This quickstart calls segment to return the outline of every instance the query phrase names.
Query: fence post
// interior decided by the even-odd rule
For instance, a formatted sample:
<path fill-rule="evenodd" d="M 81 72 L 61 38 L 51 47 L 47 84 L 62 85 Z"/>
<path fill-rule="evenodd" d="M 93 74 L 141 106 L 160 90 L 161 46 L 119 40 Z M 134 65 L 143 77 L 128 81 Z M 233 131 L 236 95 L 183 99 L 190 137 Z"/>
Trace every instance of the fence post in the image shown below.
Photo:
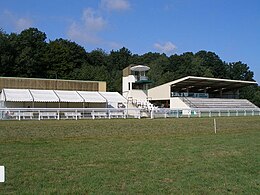
<path fill-rule="evenodd" d="M 214 131 L 216 135 L 217 130 L 216 119 L 214 117 Z"/>
<path fill-rule="evenodd" d="M 151 119 L 154 119 L 154 107 L 152 107 L 151 112 Z"/>
<path fill-rule="evenodd" d="M 18 119 L 20 122 L 21 118 L 21 114 L 19 109 L 18 114 Z"/>
<path fill-rule="evenodd" d="M 92 110 L 92 118 L 94 121 L 95 117 L 94 110 Z"/>

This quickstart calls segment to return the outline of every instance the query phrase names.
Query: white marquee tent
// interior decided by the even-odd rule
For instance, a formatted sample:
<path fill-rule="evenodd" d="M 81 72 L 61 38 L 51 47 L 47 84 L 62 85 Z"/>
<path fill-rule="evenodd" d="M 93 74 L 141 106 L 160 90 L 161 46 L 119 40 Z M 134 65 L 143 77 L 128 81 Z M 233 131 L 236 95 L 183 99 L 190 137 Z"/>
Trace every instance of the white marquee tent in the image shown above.
<path fill-rule="evenodd" d="M 36 107 L 43 108 L 80 108 L 89 107 L 93 108 L 112 107 L 117 108 L 123 106 L 121 105 L 126 105 L 127 101 L 124 97 L 117 92 L 104 92 L 82 91 L 76 91 L 54 90 L 47 90 L 25 89 L 7 89 L 3 88 L 0 97 L 1 107 L 14 108 L 22 108 L 33 107 L 38 108 Z"/>

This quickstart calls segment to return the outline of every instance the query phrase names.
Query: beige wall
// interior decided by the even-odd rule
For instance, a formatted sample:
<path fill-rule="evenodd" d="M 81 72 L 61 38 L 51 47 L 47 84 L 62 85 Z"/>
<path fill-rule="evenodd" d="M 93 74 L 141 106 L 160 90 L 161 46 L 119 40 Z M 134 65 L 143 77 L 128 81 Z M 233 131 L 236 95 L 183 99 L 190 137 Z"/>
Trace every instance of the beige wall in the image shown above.
<path fill-rule="evenodd" d="M 172 98 L 170 98 L 170 108 L 177 109 L 189 109 L 190 107 L 185 104 L 180 98 L 176 97 Z"/>
<path fill-rule="evenodd" d="M 170 98 L 170 85 L 166 84 L 165 84 L 163 85 L 162 85 L 152 88 L 148 90 L 148 98 L 151 98 L 151 100 L 169 100 Z"/>
<path fill-rule="evenodd" d="M 65 90 L 86 91 L 106 91 L 106 82 L 94 81 L 85 81 L 71 80 L 51 79 L 43 79 L 27 78 L 7 77 L 0 77 L 0 92 L 3 88 L 22 89 L 38 89 L 59 90 Z"/>
<path fill-rule="evenodd" d="M 102 92 L 106 92 L 106 82 L 99 82 L 98 91 Z"/>

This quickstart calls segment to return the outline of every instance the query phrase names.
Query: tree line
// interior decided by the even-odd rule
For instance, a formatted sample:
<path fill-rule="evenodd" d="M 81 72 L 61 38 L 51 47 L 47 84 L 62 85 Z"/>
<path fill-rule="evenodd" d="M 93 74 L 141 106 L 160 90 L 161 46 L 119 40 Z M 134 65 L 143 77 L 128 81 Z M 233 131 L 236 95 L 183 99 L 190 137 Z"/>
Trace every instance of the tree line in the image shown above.
<path fill-rule="evenodd" d="M 154 52 L 149 52 L 141 55 L 137 54 L 133 54 L 130 50 L 124 47 L 118 50 L 113 50 L 108 53 L 101 49 L 96 49 L 88 52 L 81 46 L 74 42 L 64 39 L 51 40 L 47 41 L 47 37 L 45 33 L 40 31 L 36 28 L 29 28 L 18 34 L 13 32 L 9 34 L 0 29 L 0 76 L 13 77 L 44 78 L 55 79 L 90 80 L 107 81 L 107 91 L 116 91 L 121 92 L 121 88 L 122 70 L 130 64 L 144 64 L 151 68 L 148 75 L 153 82 L 152 87 L 186 76 L 200 76 L 241 80 L 252 81 L 254 74 L 250 69 L 248 65 L 240 61 L 236 62 L 228 62 L 222 61 L 218 55 L 213 52 L 203 50 L 196 53 L 190 52 L 186 52 L 179 55 L 175 54 L 170 56 Z M 258 86 L 250 86 L 241 90 L 241 98 L 246 98 L 260 106 L 260 90 Z"/>

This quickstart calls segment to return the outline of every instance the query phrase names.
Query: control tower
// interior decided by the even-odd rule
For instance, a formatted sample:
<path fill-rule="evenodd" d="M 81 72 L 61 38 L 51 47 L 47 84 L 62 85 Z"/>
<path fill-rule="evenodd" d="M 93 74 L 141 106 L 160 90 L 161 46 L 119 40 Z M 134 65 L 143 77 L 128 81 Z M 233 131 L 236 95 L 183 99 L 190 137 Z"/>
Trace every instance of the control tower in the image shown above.
<path fill-rule="evenodd" d="M 151 68 L 149 67 L 144 65 L 140 65 L 132 64 L 124 69 L 123 69 L 122 90 L 123 96 L 129 101 L 131 102 L 138 107 L 149 107 L 149 98 L 147 94 L 148 94 L 148 87 L 151 82 L 152 84 L 152 81 L 148 79 L 146 75 L 147 71 Z"/>

